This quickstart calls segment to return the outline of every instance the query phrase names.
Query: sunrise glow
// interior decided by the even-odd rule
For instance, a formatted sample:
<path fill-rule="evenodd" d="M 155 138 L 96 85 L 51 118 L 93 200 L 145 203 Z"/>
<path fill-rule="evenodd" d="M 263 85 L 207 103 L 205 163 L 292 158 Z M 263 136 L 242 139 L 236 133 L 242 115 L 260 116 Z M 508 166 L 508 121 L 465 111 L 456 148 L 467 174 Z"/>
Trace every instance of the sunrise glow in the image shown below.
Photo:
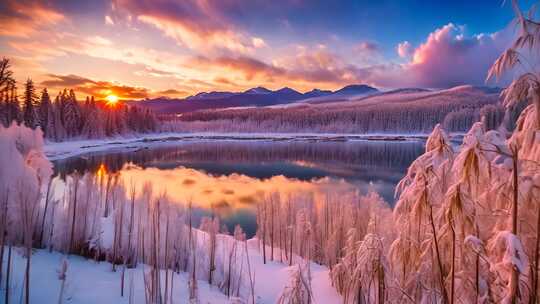
<path fill-rule="evenodd" d="M 107 101 L 107 105 L 112 106 L 113 106 L 117 104 L 119 99 L 118 100 L 118 96 L 114 95 L 109 95 L 105 98 Z"/>

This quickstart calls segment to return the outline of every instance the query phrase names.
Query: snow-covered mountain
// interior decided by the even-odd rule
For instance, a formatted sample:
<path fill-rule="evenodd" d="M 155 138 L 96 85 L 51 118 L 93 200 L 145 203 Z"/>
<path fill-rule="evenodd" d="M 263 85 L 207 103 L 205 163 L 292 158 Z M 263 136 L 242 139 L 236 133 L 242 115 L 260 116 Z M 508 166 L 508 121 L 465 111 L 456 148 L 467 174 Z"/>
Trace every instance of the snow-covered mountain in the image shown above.
<path fill-rule="evenodd" d="M 266 88 L 262 87 L 259 86 L 259 87 L 252 88 L 245 91 L 244 94 L 271 94 L 272 92 L 272 91 Z"/>
<path fill-rule="evenodd" d="M 311 98 L 325 96 L 333 94 L 333 92 L 329 90 L 326 90 L 314 89 L 310 91 L 303 94 L 307 98 Z"/>
<path fill-rule="evenodd" d="M 201 92 L 183 99 L 173 99 L 162 97 L 137 101 L 137 105 L 150 108 L 155 112 L 161 114 L 167 114 L 184 113 L 202 110 L 231 108 L 248 107 L 256 107 L 291 104 L 300 101 L 308 101 L 314 103 L 332 100 L 342 101 L 348 98 L 365 96 L 379 92 L 378 89 L 365 85 L 350 85 L 333 92 L 333 91 L 314 89 L 306 93 L 302 93 L 288 87 L 273 91 L 263 87 L 257 87 L 249 89 L 243 92 L 225 92 L 219 91 L 205 92 Z"/>
<path fill-rule="evenodd" d="M 192 100 L 209 99 L 226 98 L 231 96 L 235 94 L 236 93 L 229 92 L 225 92 L 213 91 L 211 92 L 201 92 L 195 95 L 187 97 L 186 100 Z"/>
<path fill-rule="evenodd" d="M 332 93 L 335 95 L 360 95 L 364 94 L 375 93 L 379 91 L 377 89 L 367 85 L 349 85 Z"/>

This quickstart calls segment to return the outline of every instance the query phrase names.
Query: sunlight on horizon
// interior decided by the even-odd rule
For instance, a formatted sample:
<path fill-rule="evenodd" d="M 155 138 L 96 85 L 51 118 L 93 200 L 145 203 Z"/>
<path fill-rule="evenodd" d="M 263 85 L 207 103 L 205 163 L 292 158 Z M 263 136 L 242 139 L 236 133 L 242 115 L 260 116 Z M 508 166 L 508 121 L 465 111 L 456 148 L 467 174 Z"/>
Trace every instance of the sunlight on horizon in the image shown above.
<path fill-rule="evenodd" d="M 119 100 L 118 96 L 112 94 L 105 97 L 107 98 L 105 98 L 107 101 L 107 105 L 111 106 L 115 106 L 118 102 Z"/>

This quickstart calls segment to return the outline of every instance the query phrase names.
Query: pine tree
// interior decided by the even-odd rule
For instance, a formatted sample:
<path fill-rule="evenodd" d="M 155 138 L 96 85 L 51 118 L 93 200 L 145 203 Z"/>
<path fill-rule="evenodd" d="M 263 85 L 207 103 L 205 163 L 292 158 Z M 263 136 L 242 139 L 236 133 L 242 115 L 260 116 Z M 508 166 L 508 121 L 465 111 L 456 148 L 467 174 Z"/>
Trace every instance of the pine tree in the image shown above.
<path fill-rule="evenodd" d="M 12 120 L 10 113 L 10 97 L 11 87 L 15 85 L 15 81 L 13 78 L 12 72 L 10 68 L 10 64 L 8 59 L 4 58 L 0 62 L 0 123 L 7 127 L 9 126 Z"/>
<path fill-rule="evenodd" d="M 5 94 L 4 107 L 4 122 L 7 127 L 14 121 L 19 124 L 21 116 L 19 102 L 16 90 L 16 85 L 14 81 L 8 83 L 8 89 Z"/>
<path fill-rule="evenodd" d="M 9 126 L 13 121 L 20 122 L 20 110 L 16 90 L 16 83 L 13 77 L 13 74 L 10 68 L 10 64 L 8 59 L 4 58 L 0 63 L 0 122 L 5 126 Z"/>
<path fill-rule="evenodd" d="M 63 108 L 63 125 L 69 137 L 74 137 L 80 135 L 81 125 L 81 110 L 79 105 L 77 101 L 73 90 L 69 91 L 65 90 L 61 95 L 61 104 Z"/>
<path fill-rule="evenodd" d="M 8 93 L 9 89 L 9 84 L 14 83 L 13 74 L 10 68 L 10 64 L 8 59 L 7 58 L 3 58 L 0 62 L 0 96 L 5 94 Z"/>
<path fill-rule="evenodd" d="M 35 129 L 39 123 L 38 120 L 35 109 L 35 106 L 37 98 L 33 81 L 30 79 L 28 79 L 25 85 L 24 102 L 23 119 L 26 126 Z"/>
<path fill-rule="evenodd" d="M 81 131 L 81 135 L 85 138 L 96 139 L 105 137 L 104 122 L 103 115 L 102 111 L 98 108 L 93 96 L 90 100 L 89 98 L 85 104 L 83 113 L 84 119 L 84 124 Z"/>
<path fill-rule="evenodd" d="M 50 97 L 46 88 L 45 87 L 42 91 L 38 110 L 39 118 L 39 124 L 46 138 L 48 135 L 48 131 L 49 121 L 52 120 L 52 115 L 53 115 L 51 107 L 51 102 Z"/>
<path fill-rule="evenodd" d="M 61 100 L 60 96 L 57 96 L 52 106 L 52 118 L 47 128 L 49 130 L 48 137 L 56 141 L 63 141 L 66 137 L 66 131 L 62 119 L 62 109 L 63 109 Z"/>

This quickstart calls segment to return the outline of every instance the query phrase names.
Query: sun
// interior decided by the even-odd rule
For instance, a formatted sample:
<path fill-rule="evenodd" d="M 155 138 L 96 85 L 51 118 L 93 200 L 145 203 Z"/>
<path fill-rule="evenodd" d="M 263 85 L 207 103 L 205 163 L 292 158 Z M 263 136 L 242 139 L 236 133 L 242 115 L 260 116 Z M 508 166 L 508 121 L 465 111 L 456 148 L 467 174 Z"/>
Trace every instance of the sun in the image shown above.
<path fill-rule="evenodd" d="M 118 96 L 114 95 L 110 94 L 112 95 L 105 96 L 107 97 L 105 98 L 107 101 L 107 105 L 113 106 L 117 104 L 118 100 Z"/>

